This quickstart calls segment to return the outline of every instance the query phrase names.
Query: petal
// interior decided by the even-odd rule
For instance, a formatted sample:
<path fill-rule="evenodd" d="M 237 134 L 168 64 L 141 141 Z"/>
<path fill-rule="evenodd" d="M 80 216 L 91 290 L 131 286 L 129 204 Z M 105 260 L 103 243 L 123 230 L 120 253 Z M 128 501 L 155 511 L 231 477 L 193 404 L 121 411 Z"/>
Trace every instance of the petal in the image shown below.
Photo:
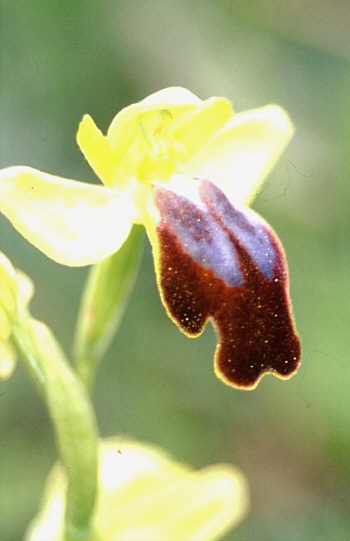
<path fill-rule="evenodd" d="M 14 371 L 16 366 L 16 362 L 17 358 L 15 350 L 10 342 L 3 342 L 0 338 L 0 381 L 8 379 L 12 375 Z"/>
<path fill-rule="evenodd" d="M 24 537 L 24 541 L 63 541 L 64 535 L 65 496 L 67 485 L 65 473 L 60 463 L 56 463 L 52 468 L 46 480 L 45 488 L 42 500 L 42 507 L 35 518 L 29 524 Z"/>
<path fill-rule="evenodd" d="M 208 181 L 189 182 L 174 179 L 168 186 L 157 185 L 154 189 L 154 203 L 160 214 L 157 226 L 158 244 L 155 258 L 162 299 L 170 316 L 184 333 L 195 336 L 202 332 L 208 319 L 212 319 L 220 337 L 215 357 L 215 370 L 218 376 L 229 385 L 246 389 L 253 389 L 265 373 L 272 373 L 286 379 L 296 372 L 300 359 L 300 343 L 295 331 L 288 291 L 288 274 L 283 250 L 275 234 L 267 224 L 250 209 L 237 209 L 215 185 Z"/>
<path fill-rule="evenodd" d="M 129 147 L 134 143 L 136 138 L 139 133 L 143 118 L 149 118 L 154 116 L 156 120 L 155 124 L 159 123 L 159 119 L 165 114 L 170 117 L 174 121 L 180 116 L 189 111 L 194 110 L 204 102 L 185 89 L 167 89 L 152 95 L 140 102 L 126 107 L 115 116 L 107 132 L 107 138 L 111 145 L 116 148 L 122 156 L 126 154 Z"/>
<path fill-rule="evenodd" d="M 167 453 L 157 447 L 138 443 L 131 440 L 114 438 L 105 441 L 103 446 L 102 477 L 103 497 L 98 505 L 96 527 L 102 533 L 105 526 L 105 539 L 113 539 L 135 541 L 188 541 L 197 539 L 211 541 L 218 540 L 243 518 L 248 508 L 248 492 L 246 482 L 242 474 L 233 466 L 226 464 L 213 465 L 198 471 L 193 471 L 186 465 L 175 462 Z M 120 510 L 116 515 L 115 509 Z"/>
<path fill-rule="evenodd" d="M 141 132 L 142 118 L 146 113 L 150 113 L 154 121 L 159 124 L 162 113 L 167 112 L 173 118 L 187 110 L 191 110 L 203 102 L 189 91 L 178 87 L 172 87 L 152 94 L 140 102 L 125 108 L 116 115 L 109 128 L 107 136 L 103 135 L 89 115 L 84 115 L 77 133 L 77 142 L 85 158 L 91 167 L 104 184 L 108 186 L 118 185 L 119 187 L 127 181 L 123 161 L 128 152 L 132 148 Z"/>
<path fill-rule="evenodd" d="M 144 140 L 148 131 L 157 130 L 158 126 L 168 119 L 173 123 L 180 117 L 192 111 L 196 111 L 203 102 L 188 90 L 178 87 L 172 87 L 152 94 L 138 103 L 130 105 L 118 113 L 113 120 L 107 132 L 107 139 L 110 144 L 115 150 L 121 160 L 126 156 L 128 152 L 135 144 L 140 134 Z M 146 122 L 147 128 L 142 128 Z"/>
<path fill-rule="evenodd" d="M 77 143 L 85 158 L 95 173 L 106 186 L 111 186 L 115 171 L 121 158 L 118 155 L 113 149 L 107 139 L 97 127 L 92 118 L 88 115 L 85 115 L 80 123 L 76 138 L 77 138 Z"/>
<path fill-rule="evenodd" d="M 0 341 L 6 342 L 9 338 L 12 332 L 13 323 L 17 313 L 17 306 L 18 286 L 16 278 L 16 272 L 8 258 L 0 251 Z"/>
<path fill-rule="evenodd" d="M 219 540 L 244 518 L 247 508 L 247 492 L 243 477 L 233 467 L 223 465 L 204 468 L 200 471 L 185 475 L 178 481 L 159 493 L 148 503 L 149 509 L 144 505 L 139 509 L 147 525 L 147 516 L 156 508 L 163 516 L 159 522 L 159 526 L 149 532 L 149 541 L 155 540 L 154 532 L 158 532 L 159 541 L 165 540 L 169 541 L 188 540 Z"/>
<path fill-rule="evenodd" d="M 140 104 L 150 106 L 157 107 L 162 106 L 167 103 L 168 106 L 189 105 L 199 105 L 203 101 L 190 91 L 184 88 L 180 87 L 169 87 L 161 90 L 150 95 L 141 101 Z"/>
<path fill-rule="evenodd" d="M 169 126 L 169 130 L 172 134 L 186 149 L 187 156 L 191 156 L 200 149 L 203 145 L 210 137 L 227 123 L 233 114 L 230 102 L 224 98 L 218 97 L 213 97 L 206 100 L 201 100 L 189 91 L 179 87 L 172 87 L 155 93 L 141 101 L 139 106 L 143 107 L 144 105 L 156 107 L 155 111 L 164 110 L 168 110 L 171 118 L 171 126 Z M 180 105 L 185 106 L 185 109 L 179 107 Z M 195 105 L 195 107 L 187 107 L 190 105 Z M 174 106 L 175 110 L 171 111 Z"/>
<path fill-rule="evenodd" d="M 199 151 L 213 136 L 219 130 L 224 127 L 231 118 L 233 114 L 230 102 L 223 98 L 216 98 L 214 97 L 202 102 L 200 106 L 183 114 L 179 119 L 172 122 L 171 131 L 176 140 L 183 145 L 186 151 L 186 158 L 189 159 Z"/>
<path fill-rule="evenodd" d="M 109 541 L 113 539 L 120 541 L 215 541 L 220 539 L 243 519 L 247 512 L 249 505 L 248 488 L 244 476 L 234 467 L 228 464 L 220 464 L 209 466 L 198 471 L 193 471 L 188 466 L 176 462 L 163 450 L 153 446 L 132 441 L 123 437 L 104 440 L 100 447 L 100 495 L 95 515 L 94 526 L 97 538 L 103 541 Z M 56 541 L 62 538 L 62 528 L 64 517 L 64 496 L 66 481 L 63 469 L 56 465 L 50 473 L 46 486 L 42 510 L 30 525 L 25 538 L 29 541 Z"/>
<path fill-rule="evenodd" d="M 60 263 L 73 266 L 92 264 L 108 256 L 118 250 L 128 236 L 131 226 L 131 205 L 125 192 L 119 193 L 114 189 L 86 184 L 60 178 L 26 167 L 13 167 L 0 171 L 0 210 L 12 223 L 25 238 L 48 256 Z"/>
<path fill-rule="evenodd" d="M 293 132 L 293 126 L 290 119 L 284 110 L 277 106 L 271 105 L 263 108 L 235 115 L 227 124 L 204 145 L 191 161 L 188 168 L 188 172 L 191 176 L 209 179 L 222 189 L 231 200 L 237 202 L 246 202 L 252 199 L 260 183 L 272 168 L 292 136 Z"/>
<path fill-rule="evenodd" d="M 18 294 L 19 301 L 23 306 L 27 306 L 31 300 L 34 294 L 34 283 L 26 274 L 21 271 L 17 269 Z"/>

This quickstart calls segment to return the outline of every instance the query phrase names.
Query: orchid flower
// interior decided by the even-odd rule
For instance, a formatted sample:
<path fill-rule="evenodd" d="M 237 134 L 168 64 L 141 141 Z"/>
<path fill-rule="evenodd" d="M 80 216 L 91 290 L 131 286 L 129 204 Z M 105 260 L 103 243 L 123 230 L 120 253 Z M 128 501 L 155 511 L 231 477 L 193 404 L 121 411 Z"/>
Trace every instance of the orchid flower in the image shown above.
<path fill-rule="evenodd" d="M 99 494 L 92 524 L 93 538 L 99 541 L 179 541 L 189 541 L 193 540 L 210 541 L 219 540 L 246 516 L 249 506 L 248 488 L 245 478 L 237 468 L 228 464 L 219 464 L 208 466 L 197 471 L 175 461 L 164 451 L 152 445 L 141 443 L 121 437 L 115 437 L 99 441 Z M 64 516 L 67 481 L 66 474 L 60 465 L 56 464 L 50 472 L 45 490 L 42 509 L 29 526 L 25 541 L 62 541 L 64 537 Z"/>
<path fill-rule="evenodd" d="M 211 98 L 203 101 L 184 88 L 168 88 L 124 109 L 113 120 L 105 137 L 89 116 L 84 115 L 77 134 L 77 142 L 86 159 L 104 186 L 99 186 L 56 177 L 28 167 L 11 167 L 0 172 L 0 210 L 27 239 L 48 256 L 60 263 L 75 266 L 96 263 L 119 250 L 127 238 L 133 223 L 144 224 L 152 246 L 158 286 L 167 313 L 183 332 L 190 336 L 198 336 L 210 319 L 218 333 L 218 344 L 215 356 L 215 372 L 224 382 L 232 386 L 247 389 L 253 389 L 264 374 L 271 373 L 286 379 L 296 372 L 300 359 L 300 347 L 290 307 L 288 275 L 284 252 L 274 232 L 262 218 L 246 207 L 261 181 L 265 178 L 291 137 L 293 129 L 289 116 L 279 107 L 274 105 L 236 115 L 225 98 Z"/>

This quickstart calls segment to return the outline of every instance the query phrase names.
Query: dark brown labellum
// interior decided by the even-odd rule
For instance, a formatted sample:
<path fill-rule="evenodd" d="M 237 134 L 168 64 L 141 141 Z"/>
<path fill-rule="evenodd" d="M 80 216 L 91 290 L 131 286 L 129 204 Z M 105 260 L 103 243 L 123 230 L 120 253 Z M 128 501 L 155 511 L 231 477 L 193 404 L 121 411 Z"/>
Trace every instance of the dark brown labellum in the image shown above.
<path fill-rule="evenodd" d="M 198 187 L 183 195 L 165 185 L 154 186 L 154 202 L 160 213 L 160 220 L 157 226 L 160 255 L 158 274 L 163 300 L 171 317 L 175 320 L 182 331 L 189 335 L 197 335 L 202 332 L 208 319 L 212 320 L 218 332 L 219 340 L 215 357 L 215 369 L 218 376 L 229 385 L 247 389 L 254 388 L 265 373 L 272 373 L 283 378 L 288 378 L 297 370 L 300 360 L 300 343 L 294 327 L 289 296 L 288 275 L 284 251 L 274 232 L 259 216 L 248 208 L 237 209 L 217 186 L 206 180 L 191 180 Z"/>

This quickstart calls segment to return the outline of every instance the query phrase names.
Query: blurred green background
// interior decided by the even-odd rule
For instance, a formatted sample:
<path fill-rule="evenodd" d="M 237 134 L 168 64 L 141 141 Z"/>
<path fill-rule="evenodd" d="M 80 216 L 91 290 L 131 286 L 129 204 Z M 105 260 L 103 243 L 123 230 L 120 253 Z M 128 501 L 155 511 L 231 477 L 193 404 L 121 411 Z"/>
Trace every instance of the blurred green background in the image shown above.
<path fill-rule="evenodd" d="M 203 98 L 222 94 L 232 100 L 237 112 L 275 102 L 286 108 L 297 126 L 297 134 L 254 202 L 254 206 L 274 227 L 284 244 L 289 260 L 292 296 L 297 325 L 303 343 L 303 363 L 297 376 L 288 382 L 266 376 L 254 392 L 241 392 L 228 388 L 215 378 L 211 364 L 216 340 L 210 327 L 201 338 L 192 341 L 181 335 L 164 313 L 156 288 L 150 250 L 147 244 L 138 281 L 119 332 L 99 373 L 94 398 L 102 435 L 125 434 L 163 446 L 178 459 L 199 467 L 213 462 L 230 461 L 244 470 L 251 488 L 252 504 L 250 515 L 226 540 L 293 541 L 350 540 L 350 249 L 350 5 L 348 0 L 259 0 L 251 2 L 240 0 L 97 0 L 1 0 L 1 131 L 1 167 L 22 163 L 69 178 L 96 181 L 75 144 L 75 133 L 82 115 L 88 111 L 104 131 L 119 109 L 161 88 L 177 84 L 188 88 Z M 27 524 L 37 510 L 45 478 L 56 456 L 52 432 L 46 413 L 27 375 L 20 364 L 11 380 L 0 384 L 0 541 L 19 541 Z M 70 269 L 53 263 L 22 239 L 2 216 L 0 220 L 1 248 L 15 264 L 33 278 L 37 287 L 31 311 L 50 325 L 69 353 L 79 300 L 87 269 Z"/>

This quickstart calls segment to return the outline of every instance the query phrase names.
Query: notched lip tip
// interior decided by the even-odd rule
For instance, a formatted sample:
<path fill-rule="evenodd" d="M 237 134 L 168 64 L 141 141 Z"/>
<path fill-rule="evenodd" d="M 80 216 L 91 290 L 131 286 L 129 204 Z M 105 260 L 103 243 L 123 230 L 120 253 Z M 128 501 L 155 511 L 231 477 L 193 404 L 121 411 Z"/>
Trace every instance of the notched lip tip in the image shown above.
<path fill-rule="evenodd" d="M 216 367 L 215 372 L 216 376 L 224 383 L 229 386 L 237 390 L 248 391 L 252 391 L 256 389 L 261 381 L 266 376 L 271 375 L 281 380 L 288 380 L 295 376 L 300 366 L 300 359 L 293 371 L 287 374 L 282 374 L 275 369 L 271 368 L 267 370 L 262 373 L 255 379 L 250 383 L 246 383 L 236 382 L 229 379 L 220 371 Z"/>

